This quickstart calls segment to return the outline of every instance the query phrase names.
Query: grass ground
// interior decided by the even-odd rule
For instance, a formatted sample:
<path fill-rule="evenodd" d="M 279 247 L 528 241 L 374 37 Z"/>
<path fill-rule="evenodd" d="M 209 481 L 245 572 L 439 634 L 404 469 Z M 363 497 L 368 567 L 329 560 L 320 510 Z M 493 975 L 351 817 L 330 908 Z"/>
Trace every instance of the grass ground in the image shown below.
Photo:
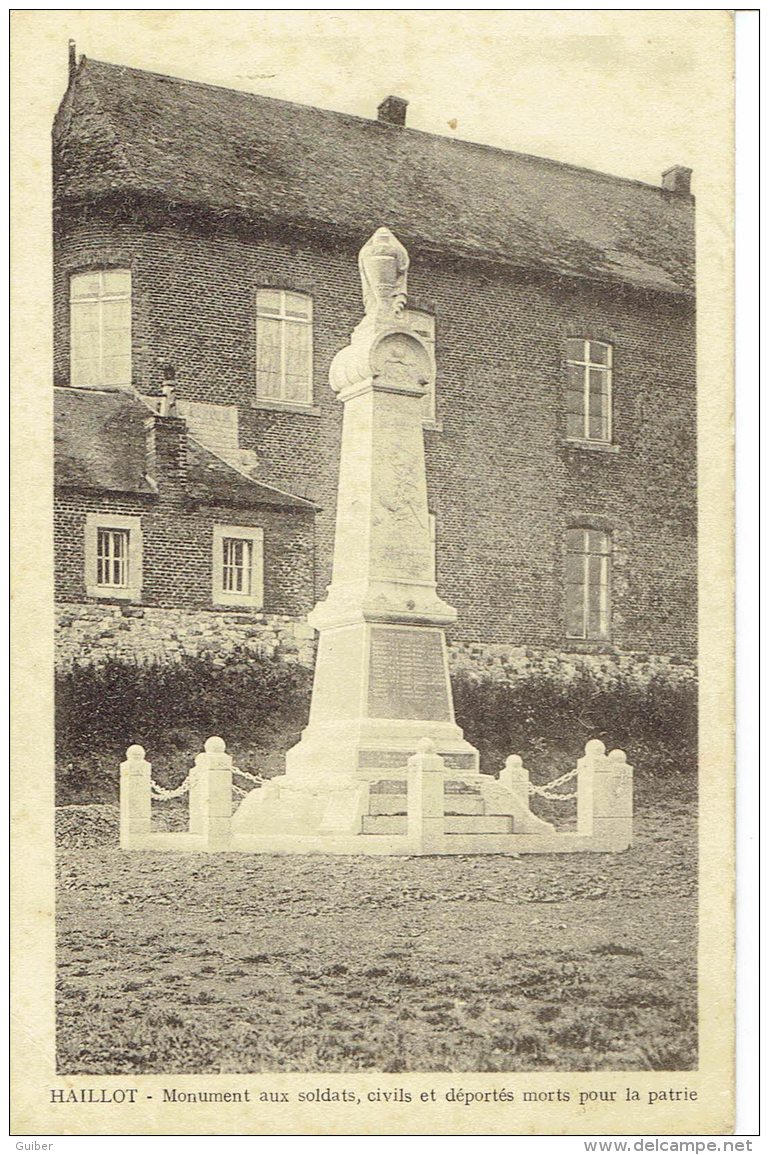
<path fill-rule="evenodd" d="M 126 853 L 113 846 L 59 851 L 58 947 L 58 1066 L 61 1073 L 327 1071 L 685 1070 L 696 1066 L 696 844 L 691 802 L 671 798 L 640 810 L 634 847 L 622 854 L 404 859 Z"/>

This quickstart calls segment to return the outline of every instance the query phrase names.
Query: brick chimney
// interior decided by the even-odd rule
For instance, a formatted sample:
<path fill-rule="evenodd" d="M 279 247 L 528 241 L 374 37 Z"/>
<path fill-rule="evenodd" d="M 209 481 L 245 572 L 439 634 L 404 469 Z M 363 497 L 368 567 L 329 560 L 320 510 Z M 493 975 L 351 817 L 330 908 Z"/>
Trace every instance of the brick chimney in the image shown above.
<path fill-rule="evenodd" d="M 180 417 L 151 414 L 144 421 L 146 437 L 146 475 L 162 489 L 168 486 L 183 486 L 186 480 L 187 468 L 187 431 L 186 422 Z"/>
<path fill-rule="evenodd" d="M 691 169 L 683 166 L 676 165 L 671 167 L 663 172 L 662 177 L 662 186 L 665 190 L 682 195 L 690 195 L 690 190 L 692 171 Z"/>
<path fill-rule="evenodd" d="M 408 104 L 407 100 L 393 95 L 389 95 L 382 101 L 378 107 L 378 121 L 399 126 L 404 126 L 406 122 L 406 112 Z"/>

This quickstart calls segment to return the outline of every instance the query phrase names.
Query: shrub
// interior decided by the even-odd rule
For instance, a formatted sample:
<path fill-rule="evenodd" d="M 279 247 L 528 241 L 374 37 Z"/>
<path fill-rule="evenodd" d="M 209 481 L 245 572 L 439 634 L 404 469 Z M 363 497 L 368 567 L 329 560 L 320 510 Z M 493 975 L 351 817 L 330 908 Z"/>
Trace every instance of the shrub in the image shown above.
<path fill-rule="evenodd" d="M 58 802 L 108 801 L 117 798 L 117 768 L 127 746 L 137 741 L 145 747 L 157 780 L 175 784 L 211 734 L 221 734 L 241 769 L 281 772 L 286 750 L 297 741 L 308 716 L 312 674 L 299 664 L 238 649 L 227 661 L 213 655 L 187 656 L 175 663 L 111 660 L 99 665 L 74 666 L 57 674 L 56 701 Z M 545 781 L 572 767 L 590 738 L 600 738 L 609 749 L 621 746 L 636 769 L 639 789 L 666 783 L 688 795 L 696 783 L 697 739 L 696 682 L 690 672 L 672 667 L 663 672 L 615 666 L 595 668 L 551 663 L 545 667 L 513 671 L 503 678 L 461 670 L 452 677 L 457 720 L 468 740 L 480 750 L 482 770 L 496 774 L 510 753 L 519 753 L 537 781 Z"/>
<path fill-rule="evenodd" d="M 690 673 L 658 672 L 646 677 L 628 670 L 611 669 L 597 672 L 587 668 L 577 669 L 567 678 L 559 672 L 542 672 L 509 679 L 483 679 L 464 671 L 452 678 L 457 723 L 464 728 L 466 738 L 480 750 L 482 770 L 496 774 L 510 753 L 519 753 L 537 781 L 545 780 L 573 766 L 590 738 L 602 739 L 608 749 L 622 748 L 637 771 L 640 786 L 668 783 L 687 795 L 695 788 L 697 765 L 697 683 Z"/>
<path fill-rule="evenodd" d="M 112 659 L 97 665 L 77 665 L 59 672 L 56 681 L 56 734 L 59 801 L 110 799 L 117 795 L 117 768 L 128 745 L 138 742 L 147 749 L 147 757 L 158 766 L 157 780 L 163 781 L 162 767 L 173 773 L 185 772 L 209 735 L 220 734 L 243 769 L 262 769 L 297 739 L 307 720 L 312 674 L 299 664 L 238 649 L 226 662 L 211 654 L 186 656 L 176 663 L 144 662 Z"/>

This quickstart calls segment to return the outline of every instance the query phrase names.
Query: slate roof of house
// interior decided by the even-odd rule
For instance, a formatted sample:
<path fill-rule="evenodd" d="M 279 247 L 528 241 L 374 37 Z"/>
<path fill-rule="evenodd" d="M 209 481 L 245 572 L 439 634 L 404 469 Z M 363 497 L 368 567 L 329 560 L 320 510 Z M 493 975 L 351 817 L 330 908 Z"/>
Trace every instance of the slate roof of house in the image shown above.
<path fill-rule="evenodd" d="M 407 245 L 494 260 L 547 273 L 626 283 L 653 290 L 692 294 L 694 278 L 693 198 L 649 185 L 519 153 L 349 115 L 82 58 L 56 119 L 56 198 L 87 201 L 104 196 L 144 196 L 210 213 L 341 233 L 362 244 L 376 227 L 387 224 Z"/>
<path fill-rule="evenodd" d="M 55 486 L 127 494 L 155 495 L 159 491 L 146 477 L 146 418 L 153 412 L 141 399 L 125 392 L 61 387 L 54 390 L 54 470 Z M 245 475 L 188 435 L 186 489 L 191 498 L 210 505 L 239 505 L 315 509 L 312 501 L 282 491 Z M 162 475 L 158 480 L 162 498 Z"/>

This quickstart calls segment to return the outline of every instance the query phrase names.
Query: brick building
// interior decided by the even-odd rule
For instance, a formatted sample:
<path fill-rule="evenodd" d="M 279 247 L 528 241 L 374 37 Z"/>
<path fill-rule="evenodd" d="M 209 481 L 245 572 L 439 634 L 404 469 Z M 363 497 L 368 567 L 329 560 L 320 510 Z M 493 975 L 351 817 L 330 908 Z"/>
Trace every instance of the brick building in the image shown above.
<path fill-rule="evenodd" d="M 155 418 L 169 442 L 193 444 L 194 477 L 229 471 L 216 500 L 189 496 L 168 465 L 167 497 L 107 486 L 85 499 L 74 459 L 61 487 L 57 589 L 66 623 L 125 611 L 87 579 L 87 541 L 94 514 L 104 509 L 141 520 L 143 588 L 125 597 L 176 644 L 173 623 L 185 614 L 203 632 L 220 629 L 218 614 L 236 631 L 245 606 L 218 606 L 212 596 L 211 549 L 216 526 L 238 524 L 262 529 L 264 583 L 246 616 L 257 629 L 289 633 L 330 581 L 342 408 L 328 386 L 328 365 L 362 315 L 356 253 L 378 225 L 390 226 L 410 251 L 409 312 L 435 351 L 435 377 L 425 404 L 425 447 L 440 593 L 460 612 L 450 636 L 455 645 L 694 656 L 696 633 L 696 456 L 694 212 L 687 168 L 670 168 L 659 187 L 408 128 L 405 101 L 389 96 L 370 120 L 79 58 L 54 125 L 55 376 L 69 420 L 94 405 L 142 406 L 146 425 L 161 393 L 174 395 L 181 418 Z M 102 422 L 97 439 L 107 475 L 124 450 Z"/>

